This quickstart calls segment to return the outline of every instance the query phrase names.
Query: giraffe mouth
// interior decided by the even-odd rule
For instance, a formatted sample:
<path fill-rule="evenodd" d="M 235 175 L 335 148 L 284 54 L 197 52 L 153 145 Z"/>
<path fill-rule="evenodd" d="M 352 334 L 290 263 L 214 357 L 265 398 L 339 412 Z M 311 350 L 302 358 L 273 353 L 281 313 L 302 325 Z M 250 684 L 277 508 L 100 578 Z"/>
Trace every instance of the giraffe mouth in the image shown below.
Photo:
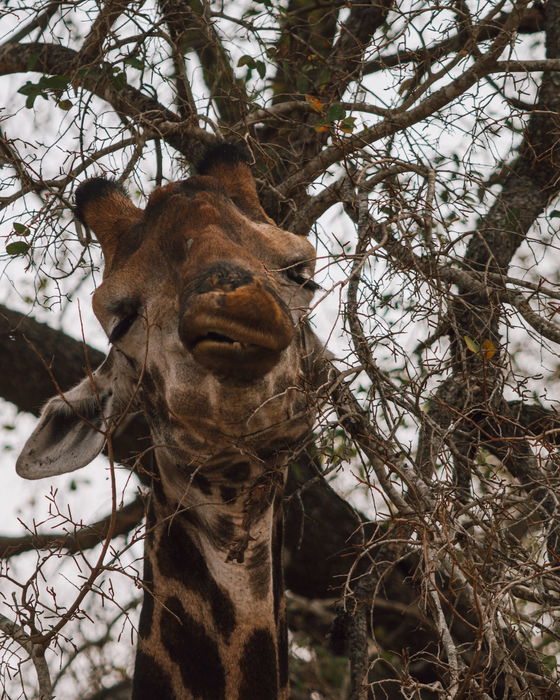
<path fill-rule="evenodd" d="M 238 340 L 221 333 L 211 331 L 208 333 L 198 337 L 190 344 L 189 350 L 196 356 L 204 352 L 209 352 L 214 348 L 223 352 L 243 352 L 259 346 Z"/>
<path fill-rule="evenodd" d="M 231 350 L 246 350 L 257 349 L 278 351 L 284 348 L 268 330 L 248 326 L 232 319 L 217 319 L 210 316 L 202 315 L 198 318 L 194 319 L 189 331 L 184 334 L 183 340 L 189 351 L 194 352 L 205 347 L 217 346 L 226 351 Z"/>
<path fill-rule="evenodd" d="M 218 332 L 210 331 L 204 335 L 200 336 L 193 341 L 193 347 L 200 343 L 207 342 L 223 343 L 232 344 L 238 343 L 240 342 L 228 336 Z"/>
<path fill-rule="evenodd" d="M 274 368 L 280 359 L 281 351 L 274 350 L 251 343 L 240 341 L 219 333 L 211 332 L 199 338 L 190 349 L 192 356 L 196 362 L 222 380 L 235 380 L 244 383 L 250 383 L 262 377 Z"/>
<path fill-rule="evenodd" d="M 238 380 L 243 382 L 255 380 L 265 375 L 278 363 L 283 352 L 292 342 L 295 330 L 288 310 L 279 299 L 260 284 L 255 283 L 241 286 L 230 292 L 219 291 L 207 292 L 188 298 L 179 323 L 179 335 L 185 347 L 194 360 L 219 378 Z"/>
<path fill-rule="evenodd" d="M 250 382 L 260 378 L 269 372 L 278 363 L 285 345 L 279 346 L 276 338 L 266 330 L 248 326 L 231 319 L 211 319 L 203 315 L 189 324 L 189 331 L 182 334 L 183 343 L 196 362 L 221 379 L 233 379 L 245 382 Z"/>
<path fill-rule="evenodd" d="M 237 332 L 228 334 L 217 330 L 212 330 L 194 335 L 186 344 L 187 348 L 197 360 L 202 360 L 205 353 L 222 353 L 223 358 L 234 357 L 238 361 L 245 355 L 261 354 L 279 356 L 280 349 L 270 346 L 274 344 L 265 334 L 247 328 L 243 334 L 236 328 Z"/>

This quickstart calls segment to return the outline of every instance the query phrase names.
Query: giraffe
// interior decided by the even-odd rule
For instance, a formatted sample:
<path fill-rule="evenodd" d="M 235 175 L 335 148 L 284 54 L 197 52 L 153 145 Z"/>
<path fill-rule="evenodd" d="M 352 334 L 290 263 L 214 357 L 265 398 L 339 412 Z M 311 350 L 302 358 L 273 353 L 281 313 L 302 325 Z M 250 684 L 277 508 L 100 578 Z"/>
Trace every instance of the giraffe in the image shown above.
<path fill-rule="evenodd" d="M 52 397 L 17 461 L 17 472 L 24 478 L 35 479 L 65 473 L 89 464 L 127 414 L 142 410 L 150 428 L 155 458 L 146 524 L 143 584 L 145 594 L 140 616 L 132 699 L 285 700 L 288 696 L 288 653 L 282 573 L 282 492 L 291 453 L 309 435 L 314 415 L 306 395 L 321 346 L 304 318 L 317 286 L 312 279 L 316 251 L 306 238 L 278 228 L 261 207 L 246 153 L 234 144 L 220 143 L 207 149 L 195 176 L 156 188 L 143 209 L 136 207 L 118 183 L 98 177 L 84 182 L 75 191 L 75 215 L 96 235 L 104 257 L 104 279 L 93 295 L 93 309 L 112 347 L 102 366 L 65 394 Z"/>

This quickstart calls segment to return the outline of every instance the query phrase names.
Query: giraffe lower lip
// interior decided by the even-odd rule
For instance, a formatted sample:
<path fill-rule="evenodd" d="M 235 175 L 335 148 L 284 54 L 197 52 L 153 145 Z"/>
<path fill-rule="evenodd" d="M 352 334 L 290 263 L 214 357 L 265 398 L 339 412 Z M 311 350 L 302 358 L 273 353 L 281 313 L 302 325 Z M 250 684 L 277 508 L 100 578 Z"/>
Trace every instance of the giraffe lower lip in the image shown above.
<path fill-rule="evenodd" d="M 179 335 L 185 347 L 197 363 L 221 380 L 234 381 L 245 383 L 257 380 L 272 370 L 279 362 L 283 352 L 291 340 L 291 335 L 284 332 L 285 328 L 273 318 L 271 323 L 269 317 L 250 318 L 250 312 L 245 308 L 244 314 L 226 315 L 213 309 L 196 308 L 182 317 L 179 327 Z"/>
<path fill-rule="evenodd" d="M 280 359 L 281 351 L 275 351 L 253 343 L 242 342 L 225 336 L 218 337 L 222 334 L 210 334 L 207 336 L 199 337 L 190 349 L 193 357 L 199 364 L 221 379 L 233 379 L 245 382 L 251 382 L 263 376 L 273 368 Z"/>
<path fill-rule="evenodd" d="M 268 336 L 261 333 L 256 333 L 251 329 L 247 329 L 243 334 L 243 329 L 235 328 L 236 336 L 228 335 L 217 330 L 209 331 L 194 337 L 187 346 L 191 352 L 196 353 L 204 352 L 207 349 L 221 349 L 225 352 L 231 351 L 234 352 L 266 350 L 270 350 L 271 340 Z"/>

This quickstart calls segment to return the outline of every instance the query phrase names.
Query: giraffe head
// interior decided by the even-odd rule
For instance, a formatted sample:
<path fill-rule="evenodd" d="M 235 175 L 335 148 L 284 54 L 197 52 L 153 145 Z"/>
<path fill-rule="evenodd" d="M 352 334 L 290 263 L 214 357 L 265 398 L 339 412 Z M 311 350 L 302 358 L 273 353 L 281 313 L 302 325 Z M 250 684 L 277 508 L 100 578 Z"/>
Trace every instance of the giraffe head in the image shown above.
<path fill-rule="evenodd" d="M 105 263 L 103 282 L 93 294 L 93 308 L 113 348 L 104 364 L 70 392 L 49 401 L 16 466 L 22 477 L 37 478 L 66 472 L 88 464 L 103 447 L 109 427 L 128 411 L 144 411 L 156 442 L 168 446 L 189 444 L 194 454 L 214 453 L 239 440 L 268 443 L 280 436 L 291 438 L 308 428 L 308 419 L 297 418 L 306 412 L 301 373 L 310 351 L 311 335 L 303 319 L 313 295 L 314 249 L 306 239 L 278 228 L 265 213 L 257 196 L 255 183 L 242 151 L 225 143 L 208 150 L 196 177 L 162 186 L 152 194 L 144 209 L 138 208 L 117 183 L 99 177 L 85 182 L 76 191 L 76 215 L 95 235 L 101 245 Z"/>

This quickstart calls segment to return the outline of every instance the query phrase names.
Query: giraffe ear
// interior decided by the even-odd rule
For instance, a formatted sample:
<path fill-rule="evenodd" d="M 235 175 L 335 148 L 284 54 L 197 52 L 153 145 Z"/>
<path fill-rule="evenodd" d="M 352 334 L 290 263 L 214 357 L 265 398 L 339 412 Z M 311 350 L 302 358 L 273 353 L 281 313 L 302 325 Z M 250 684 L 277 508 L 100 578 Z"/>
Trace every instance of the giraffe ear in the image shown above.
<path fill-rule="evenodd" d="M 107 424 L 113 412 L 114 397 L 113 393 L 114 379 L 112 369 L 112 359 L 110 354 L 103 364 L 91 375 L 63 395 L 56 396 L 49 400 L 42 412 L 36 428 L 27 441 L 16 463 L 16 471 L 22 477 L 28 479 L 36 479 L 58 475 L 76 470 L 89 464 L 101 451 L 105 445 Z"/>
<path fill-rule="evenodd" d="M 255 222 L 273 223 L 264 210 L 258 196 L 254 179 L 249 165 L 250 159 L 244 148 L 231 144 L 222 142 L 208 148 L 198 166 L 198 172 L 202 175 L 208 175 L 214 177 L 240 210 Z"/>
<path fill-rule="evenodd" d="M 135 206 L 130 199 L 122 186 L 114 181 L 98 177 L 87 180 L 79 185 L 75 193 L 75 213 L 79 220 L 93 231 L 102 248 L 107 268 L 111 264 L 120 239 L 142 216 L 142 210 Z"/>

